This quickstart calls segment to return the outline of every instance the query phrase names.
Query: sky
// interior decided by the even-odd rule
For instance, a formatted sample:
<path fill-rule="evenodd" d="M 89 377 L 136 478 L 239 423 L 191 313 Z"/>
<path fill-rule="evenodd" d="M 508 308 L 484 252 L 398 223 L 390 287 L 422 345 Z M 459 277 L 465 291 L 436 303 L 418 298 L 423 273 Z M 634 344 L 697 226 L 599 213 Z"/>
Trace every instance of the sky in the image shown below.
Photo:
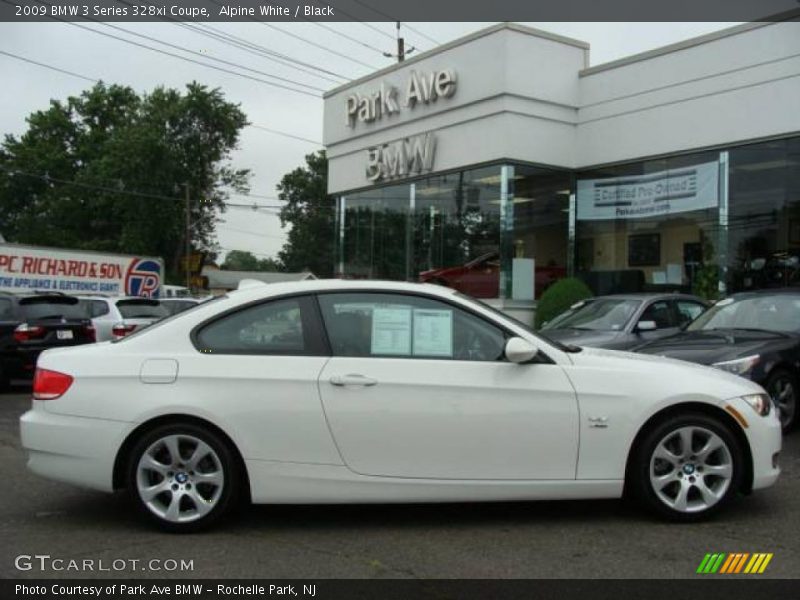
<path fill-rule="evenodd" d="M 251 169 L 250 197 L 231 196 L 230 203 L 278 207 L 276 186 L 284 174 L 304 164 L 304 155 L 321 148 L 323 108 L 320 90 L 326 90 L 391 64 L 395 60 L 381 55 L 395 50 L 394 23 L 212 23 L 203 25 L 211 36 L 223 33 L 316 67 L 300 71 L 175 23 L 68 24 L 64 23 L 0 23 L 0 50 L 93 79 L 130 86 L 141 94 L 159 86 L 181 88 L 193 80 L 222 90 L 229 101 L 239 104 L 253 126 L 245 128 L 231 162 L 235 167 Z M 592 66 L 728 27 L 736 23 L 595 23 L 563 22 L 525 24 L 590 43 Z M 21 135 L 26 129 L 26 117 L 35 110 L 47 109 L 50 99 L 65 99 L 93 85 L 90 81 L 31 64 L 0 54 L 0 75 L 5 93 L 0 94 L 0 134 Z M 228 207 L 216 229 L 222 257 L 230 250 L 247 250 L 261 257 L 274 257 L 285 242 L 286 230 L 282 230 L 275 208 Z M 468 22 L 402 24 L 401 31 L 407 45 L 424 51 L 493 24 Z M 266 81 L 273 81 L 260 73 L 268 73 L 291 81 L 285 85 L 311 93 L 306 95 L 195 64 L 107 36 L 114 36 L 200 61 L 210 56 L 234 65 L 213 62 L 216 66 Z M 200 53 L 201 57 L 126 32 L 131 32 Z M 279 136 L 268 129 L 284 132 L 296 137 Z"/>

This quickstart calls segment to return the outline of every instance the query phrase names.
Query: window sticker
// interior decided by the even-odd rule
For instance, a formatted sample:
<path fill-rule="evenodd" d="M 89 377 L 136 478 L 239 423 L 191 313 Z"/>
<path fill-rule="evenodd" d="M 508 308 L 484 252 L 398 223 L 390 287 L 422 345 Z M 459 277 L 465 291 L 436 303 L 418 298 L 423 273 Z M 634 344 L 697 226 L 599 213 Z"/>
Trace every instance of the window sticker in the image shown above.
<path fill-rule="evenodd" d="M 453 352 L 452 334 L 453 330 L 453 311 L 447 310 L 415 309 L 413 313 L 414 321 L 413 334 L 413 356 L 438 356 L 453 357 Z"/>
<path fill-rule="evenodd" d="M 372 318 L 371 355 L 402 355 L 407 356 L 411 354 L 411 336 L 412 312 L 410 307 L 394 308 L 374 307 Z"/>

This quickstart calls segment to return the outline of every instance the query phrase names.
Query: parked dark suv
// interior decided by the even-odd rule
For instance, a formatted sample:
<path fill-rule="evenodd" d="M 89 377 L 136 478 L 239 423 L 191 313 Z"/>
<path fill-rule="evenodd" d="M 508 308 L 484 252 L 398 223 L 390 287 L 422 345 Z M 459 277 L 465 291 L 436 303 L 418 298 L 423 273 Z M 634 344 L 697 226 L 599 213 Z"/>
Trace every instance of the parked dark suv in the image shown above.
<path fill-rule="evenodd" d="M 95 342 L 95 331 L 84 307 L 77 298 L 60 294 L 46 293 L 15 294 L 0 293 L 0 389 L 20 380 L 28 381 L 32 379 L 37 358 L 42 351 L 49 348 L 69 346 Z"/>

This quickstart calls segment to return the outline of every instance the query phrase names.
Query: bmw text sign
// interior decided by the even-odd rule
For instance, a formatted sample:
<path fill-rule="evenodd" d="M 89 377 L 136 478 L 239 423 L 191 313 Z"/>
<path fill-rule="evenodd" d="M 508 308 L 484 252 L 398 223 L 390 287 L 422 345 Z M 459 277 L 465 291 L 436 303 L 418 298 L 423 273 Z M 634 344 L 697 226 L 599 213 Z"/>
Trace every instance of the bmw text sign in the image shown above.
<path fill-rule="evenodd" d="M 30 290 L 82 294 L 129 295 L 133 296 L 158 297 L 162 280 L 163 266 L 161 259 L 150 257 L 141 257 L 10 244 L 0 244 L 0 291 L 21 292 Z"/>

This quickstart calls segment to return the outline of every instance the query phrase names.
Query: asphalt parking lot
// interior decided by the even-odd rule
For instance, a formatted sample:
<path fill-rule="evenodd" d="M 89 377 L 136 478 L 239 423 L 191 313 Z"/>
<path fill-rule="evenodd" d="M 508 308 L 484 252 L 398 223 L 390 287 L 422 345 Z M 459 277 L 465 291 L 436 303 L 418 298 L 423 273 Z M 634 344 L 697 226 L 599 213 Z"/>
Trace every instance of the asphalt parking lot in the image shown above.
<path fill-rule="evenodd" d="M 189 536 L 171 535 L 156 531 L 136 517 L 123 497 L 92 492 L 44 480 L 28 473 L 19 441 L 18 418 L 30 404 L 26 393 L 0 394 L 0 540 L 0 575 L 4 577 L 119 577 L 418 578 L 675 578 L 692 577 L 706 552 L 771 552 L 775 555 L 763 577 L 797 578 L 800 561 L 800 431 L 784 439 L 783 474 L 776 487 L 739 499 L 719 519 L 691 526 L 658 522 L 619 501 L 602 501 L 392 506 L 253 506 L 218 530 Z M 121 559 L 132 565 L 113 572 L 16 570 L 15 559 L 20 555 L 48 555 L 53 558 L 102 561 L 106 567 Z M 192 561 L 193 571 L 141 571 L 154 558 L 169 566 L 168 559 Z"/>

